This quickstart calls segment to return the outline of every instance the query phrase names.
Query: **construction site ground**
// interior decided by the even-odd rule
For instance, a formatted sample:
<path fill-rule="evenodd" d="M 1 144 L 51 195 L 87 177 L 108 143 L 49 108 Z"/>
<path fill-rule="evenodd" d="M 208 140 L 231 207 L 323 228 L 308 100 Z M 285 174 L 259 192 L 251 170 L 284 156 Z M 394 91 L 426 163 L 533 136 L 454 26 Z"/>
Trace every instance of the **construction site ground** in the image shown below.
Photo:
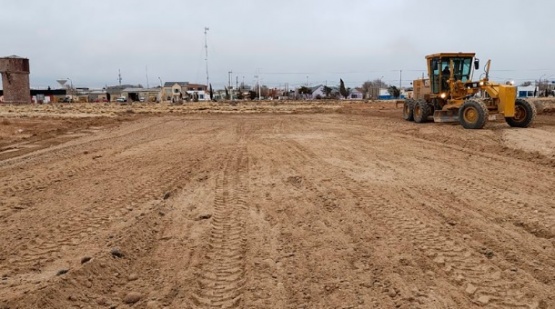
<path fill-rule="evenodd" d="M 385 102 L 318 101 L 314 102 L 127 104 L 0 105 L 0 308 L 465 308 L 555 308 L 555 114 L 542 107 L 531 129 L 510 128 L 505 122 L 489 122 L 483 130 L 464 130 L 458 123 L 418 124 L 402 120 L 401 105 Z M 553 102 L 542 101 L 538 106 L 547 106 Z"/>

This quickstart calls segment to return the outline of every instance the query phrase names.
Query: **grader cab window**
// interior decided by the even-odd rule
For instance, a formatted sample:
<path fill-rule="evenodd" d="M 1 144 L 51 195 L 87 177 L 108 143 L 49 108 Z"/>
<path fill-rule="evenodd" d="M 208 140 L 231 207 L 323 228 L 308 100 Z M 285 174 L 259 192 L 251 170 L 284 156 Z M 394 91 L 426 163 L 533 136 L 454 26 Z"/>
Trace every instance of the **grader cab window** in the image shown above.
<path fill-rule="evenodd" d="M 447 76 L 442 76 L 445 78 L 449 78 L 451 61 L 453 62 L 453 69 L 454 73 L 453 75 L 455 80 L 465 82 L 469 80 L 471 71 L 472 63 L 472 58 L 470 57 L 465 58 L 461 57 L 452 57 L 448 58 L 442 58 L 441 63 L 442 69 L 448 68 L 445 72 L 449 74 L 442 74 Z"/>
<path fill-rule="evenodd" d="M 451 73 L 451 62 L 453 62 L 453 76 L 455 80 L 464 82 L 469 81 L 472 68 L 472 57 L 442 57 L 440 58 L 433 58 L 431 61 L 431 70 L 432 92 L 436 94 L 449 89 L 448 83 Z"/>
<path fill-rule="evenodd" d="M 440 75 L 439 77 L 440 71 L 440 59 L 438 58 L 433 58 L 431 61 L 431 70 L 432 74 L 431 78 L 432 86 L 432 92 L 437 95 L 440 91 Z"/>

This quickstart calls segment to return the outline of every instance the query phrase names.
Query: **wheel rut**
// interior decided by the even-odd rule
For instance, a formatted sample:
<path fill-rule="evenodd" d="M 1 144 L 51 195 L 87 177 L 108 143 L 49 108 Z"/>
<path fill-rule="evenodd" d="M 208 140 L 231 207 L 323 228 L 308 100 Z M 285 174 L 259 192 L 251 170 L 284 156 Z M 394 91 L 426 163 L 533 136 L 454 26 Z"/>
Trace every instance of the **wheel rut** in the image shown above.
<path fill-rule="evenodd" d="M 223 170 L 217 177 L 215 187 L 214 212 L 211 221 L 207 251 L 196 275 L 197 281 L 197 288 L 192 297 L 192 303 L 196 306 L 202 308 L 239 308 L 243 301 L 242 293 L 245 282 L 245 223 L 244 219 L 247 208 L 246 197 L 248 193 L 248 160 L 244 147 L 239 147 L 224 164 Z"/>
<path fill-rule="evenodd" d="M 354 179 L 343 169 L 332 164 L 327 164 L 316 169 L 326 171 L 325 175 L 333 175 L 333 179 L 349 192 L 349 197 L 359 201 L 359 209 L 378 222 L 382 222 L 383 226 L 388 232 L 387 236 L 393 243 L 401 239 L 410 243 L 430 265 L 434 265 L 438 273 L 453 285 L 448 288 L 458 290 L 472 305 L 494 308 L 537 308 L 542 301 L 534 296 L 536 291 L 541 291 L 545 287 L 527 273 L 505 271 L 496 262 L 491 260 L 482 252 L 477 251 L 466 244 L 464 235 L 448 233 L 441 220 L 419 212 L 420 206 L 427 202 L 425 197 L 414 197 L 414 192 L 401 186 L 396 189 L 389 184 L 382 184 L 371 182 L 361 182 Z M 422 302 L 427 302 L 433 296 L 426 293 L 420 293 L 416 298 Z M 299 143 L 291 143 L 302 153 L 311 153 L 308 149 L 304 151 Z M 385 192 L 398 192 L 394 196 Z"/>
<path fill-rule="evenodd" d="M 68 203 L 64 210 L 48 215 L 43 221 L 43 225 L 35 231 L 19 230 L 13 227 L 7 237 L 10 241 L 10 245 L 0 249 L 0 255 L 6 255 L 10 264 L 0 264 L 0 271 L 17 268 L 12 274 L 21 274 L 40 271 L 45 265 L 57 259 L 61 252 L 74 251 L 83 244 L 104 235 L 95 231 L 118 222 L 127 221 L 138 213 L 133 210 L 141 208 L 144 203 L 162 198 L 165 192 L 169 192 L 182 186 L 190 180 L 188 176 L 190 166 L 176 164 L 175 167 L 167 167 L 157 170 L 157 174 L 152 174 L 148 177 L 138 178 L 126 185 L 121 192 L 105 192 L 105 196 L 94 200 L 84 198 L 81 205 L 74 206 Z M 211 147 L 203 147 L 194 153 L 200 155 L 204 152 L 210 152 Z M 22 239 L 30 239 L 31 245 L 26 244 Z M 63 200 L 59 201 L 65 205 L 67 201 Z M 33 233 L 42 236 L 36 238 Z M 165 183 L 163 187 L 158 184 Z M 23 210 L 28 212 L 32 210 Z"/>
<path fill-rule="evenodd" d="M 481 306 L 486 305 L 491 308 L 536 308 L 540 302 L 525 291 L 539 287 L 537 286 L 523 286 L 523 282 L 535 281 L 523 274 L 508 274 L 487 259 L 480 253 L 473 250 L 465 245 L 462 236 L 446 237 L 441 227 L 426 223 L 431 218 L 424 218 L 407 211 L 407 205 L 414 203 L 408 194 L 400 194 L 396 196 L 388 196 L 381 193 L 386 191 L 377 186 L 360 187 L 350 178 L 338 173 L 338 178 L 357 196 L 362 197 L 363 210 L 386 224 L 391 232 L 391 236 L 395 238 L 409 239 L 418 250 L 435 264 L 454 286 L 458 286 L 461 290 L 465 292 L 470 302 Z M 404 188 L 399 188 L 398 192 L 404 192 Z"/>

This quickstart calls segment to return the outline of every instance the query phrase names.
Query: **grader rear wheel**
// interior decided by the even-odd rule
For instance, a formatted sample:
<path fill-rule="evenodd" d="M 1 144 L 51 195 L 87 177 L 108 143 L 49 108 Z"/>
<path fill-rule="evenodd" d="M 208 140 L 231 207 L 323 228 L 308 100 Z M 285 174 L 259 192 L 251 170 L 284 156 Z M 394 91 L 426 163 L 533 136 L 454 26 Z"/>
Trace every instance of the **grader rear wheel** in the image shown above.
<path fill-rule="evenodd" d="M 414 107 L 413 117 L 415 122 L 420 123 L 426 122 L 428 118 L 432 113 L 431 112 L 431 107 L 426 101 L 422 100 L 419 100 L 415 102 Z"/>
<path fill-rule="evenodd" d="M 414 120 L 413 113 L 414 104 L 414 100 L 410 99 L 406 99 L 403 105 L 403 119 L 407 120 L 408 121 L 412 121 Z"/>
<path fill-rule="evenodd" d="M 487 107 L 483 102 L 471 100 L 468 100 L 460 107 L 459 112 L 459 120 L 462 126 L 467 129 L 480 129 L 484 127 L 487 121 L 489 113 Z"/>
<path fill-rule="evenodd" d="M 517 99 L 515 102 L 515 113 L 514 117 L 506 117 L 505 119 L 508 124 L 513 127 L 520 127 L 525 128 L 529 126 L 534 120 L 536 116 L 537 112 L 535 105 L 525 100 Z"/>

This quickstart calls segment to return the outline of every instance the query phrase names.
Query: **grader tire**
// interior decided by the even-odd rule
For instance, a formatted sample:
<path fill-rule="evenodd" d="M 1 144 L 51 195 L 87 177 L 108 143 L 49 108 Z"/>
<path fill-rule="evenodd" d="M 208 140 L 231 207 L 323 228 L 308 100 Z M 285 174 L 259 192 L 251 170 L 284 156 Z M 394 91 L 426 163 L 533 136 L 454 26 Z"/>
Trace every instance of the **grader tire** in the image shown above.
<path fill-rule="evenodd" d="M 419 100 L 415 102 L 413 112 L 414 121 L 417 123 L 423 123 L 427 121 L 429 116 L 432 114 L 431 109 L 432 111 L 431 107 L 426 101 L 422 100 Z"/>
<path fill-rule="evenodd" d="M 534 120 L 536 116 L 537 112 L 535 105 L 525 100 L 521 99 L 517 99 L 515 102 L 515 113 L 514 117 L 506 117 L 505 119 L 508 124 L 512 127 L 519 127 L 524 128 L 529 127 Z"/>
<path fill-rule="evenodd" d="M 459 120 L 462 126 L 466 129 L 480 129 L 484 127 L 488 119 L 489 112 L 486 105 L 480 101 L 468 100 L 459 108 Z"/>
<path fill-rule="evenodd" d="M 414 120 L 413 113 L 414 104 L 414 100 L 410 99 L 406 99 L 403 105 L 403 119 L 407 120 L 408 121 L 412 121 Z"/>

